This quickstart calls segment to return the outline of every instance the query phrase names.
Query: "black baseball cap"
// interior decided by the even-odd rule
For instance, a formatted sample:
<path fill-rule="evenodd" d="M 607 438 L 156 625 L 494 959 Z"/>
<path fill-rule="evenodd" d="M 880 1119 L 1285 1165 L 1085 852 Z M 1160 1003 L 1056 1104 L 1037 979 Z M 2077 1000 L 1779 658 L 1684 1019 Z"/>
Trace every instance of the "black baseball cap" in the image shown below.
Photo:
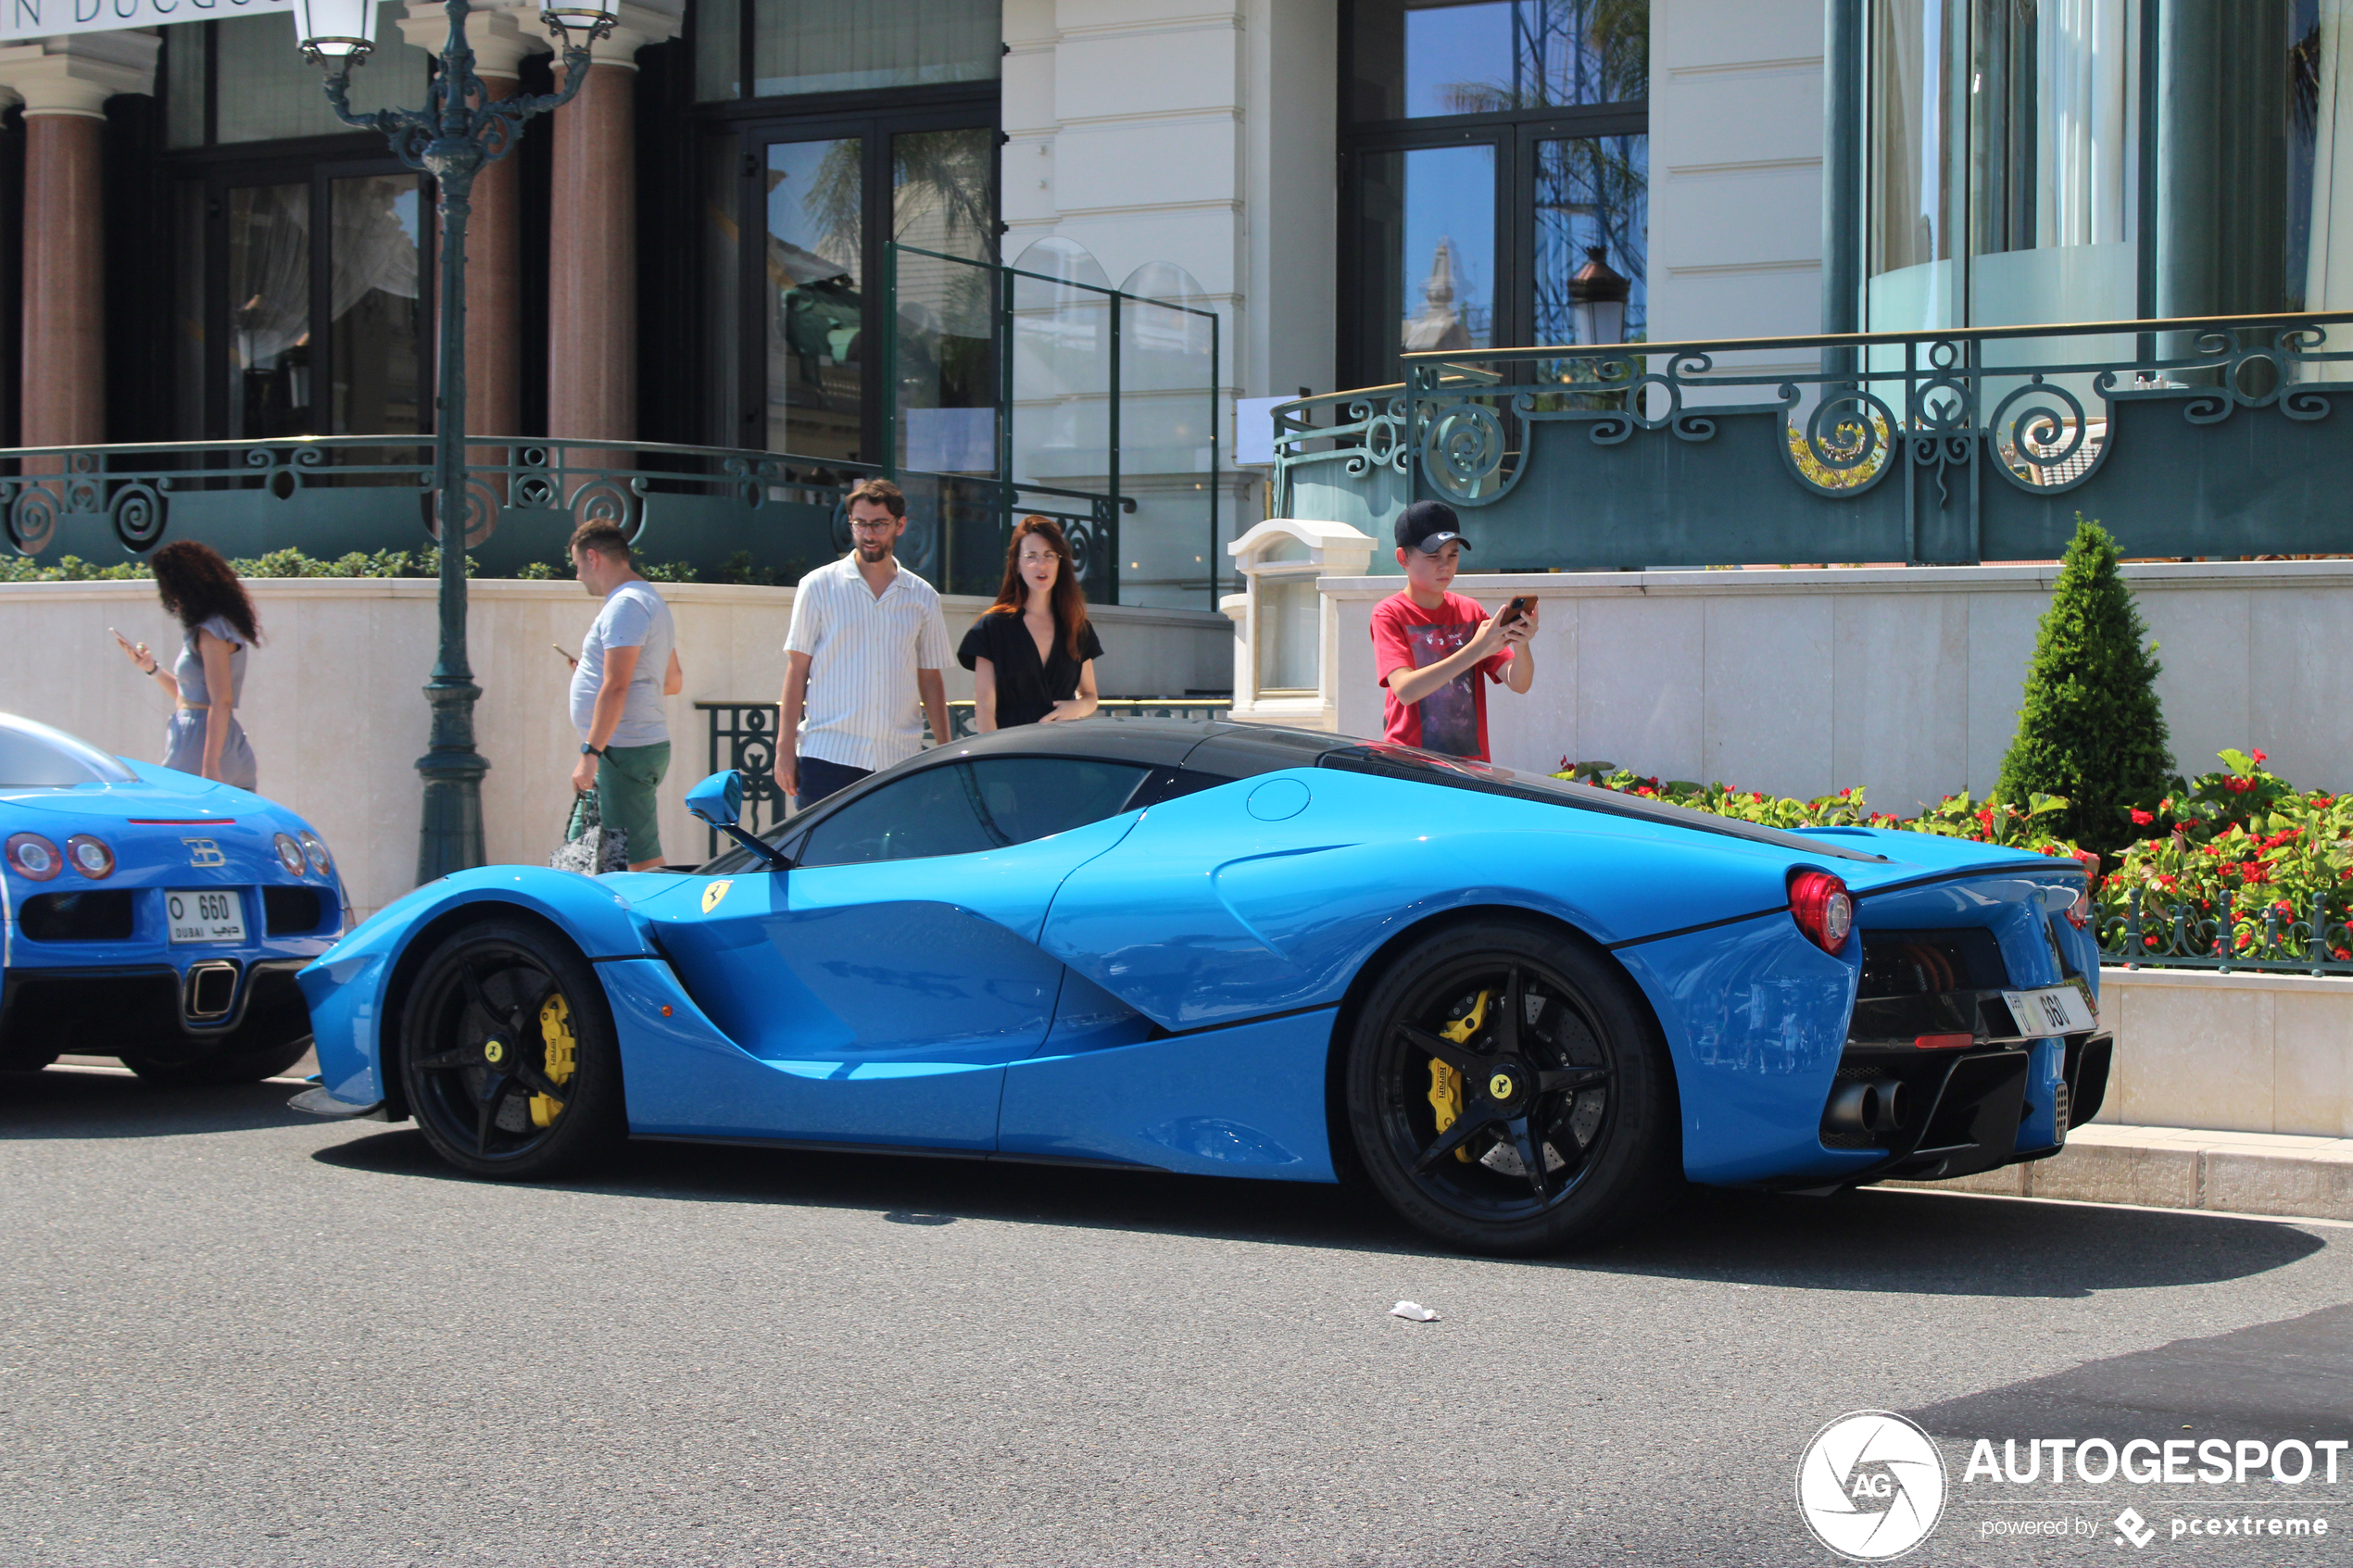
<path fill-rule="evenodd" d="M 1397 546 L 1436 555 L 1448 543 L 1458 543 L 1465 551 L 1472 547 L 1459 532 L 1459 519 L 1452 508 L 1440 501 L 1426 499 L 1413 502 L 1403 510 L 1395 525 L 1394 535 Z"/>

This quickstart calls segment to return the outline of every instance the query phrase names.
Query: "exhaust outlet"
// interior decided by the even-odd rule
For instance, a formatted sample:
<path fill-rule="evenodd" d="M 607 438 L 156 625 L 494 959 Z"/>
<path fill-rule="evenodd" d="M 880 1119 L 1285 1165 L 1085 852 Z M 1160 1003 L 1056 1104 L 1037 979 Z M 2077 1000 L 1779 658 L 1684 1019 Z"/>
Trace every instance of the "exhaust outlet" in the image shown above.
<path fill-rule="evenodd" d="M 1899 1082 L 1863 1080 L 1840 1085 L 1831 1097 L 1824 1118 L 1828 1130 L 1841 1133 L 1876 1135 L 1893 1134 L 1900 1128 L 1904 1108 L 1904 1085 Z"/>

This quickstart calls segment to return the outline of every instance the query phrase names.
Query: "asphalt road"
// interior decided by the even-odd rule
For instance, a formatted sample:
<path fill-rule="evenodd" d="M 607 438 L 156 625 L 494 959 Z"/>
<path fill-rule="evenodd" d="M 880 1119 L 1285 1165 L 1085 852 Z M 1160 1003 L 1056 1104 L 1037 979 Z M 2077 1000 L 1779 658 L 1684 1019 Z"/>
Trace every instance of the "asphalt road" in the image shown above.
<path fill-rule="evenodd" d="M 1975 1437 L 2353 1437 L 2353 1228 L 1906 1193 L 1818 1199 L 1708 1196 L 1637 1239 L 1593 1255 L 1532 1263 L 1434 1252 L 1369 1203 L 1332 1188 L 638 1144 L 599 1180 L 546 1188 L 486 1186 L 446 1173 L 409 1127 L 309 1122 L 283 1110 L 285 1085 L 174 1092 L 96 1071 L 0 1077 L 0 1564 L 1201 1563 L 1833 1563 L 1806 1533 L 1793 1495 L 1800 1454 L 1825 1421 L 1859 1408 L 1912 1411 L 1939 1436 L 1951 1484 L 1940 1524 L 1906 1563 L 2345 1562 L 2353 1524 L 2353 1451 L 2336 1484 L 2027 1486 L 1963 1478 Z M 2172 1519 L 2326 1517 L 2328 1538 L 2171 1538 Z M 1990 1525 L 2058 1518 L 2097 1529 L 2062 1538 L 1989 1534 Z M 2135 1549 L 2108 1524 L 2129 1504 L 2158 1532 Z M 1434 1324 L 1386 1315 L 1401 1297 L 1438 1309 Z"/>

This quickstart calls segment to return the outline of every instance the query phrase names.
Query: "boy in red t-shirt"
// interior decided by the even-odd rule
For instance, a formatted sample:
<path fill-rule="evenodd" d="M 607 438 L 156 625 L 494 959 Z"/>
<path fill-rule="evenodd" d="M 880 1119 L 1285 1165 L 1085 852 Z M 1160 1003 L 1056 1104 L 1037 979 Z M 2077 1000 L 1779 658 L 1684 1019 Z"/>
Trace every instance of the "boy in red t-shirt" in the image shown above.
<path fill-rule="evenodd" d="M 1533 684 L 1533 655 L 1528 640 L 1538 623 L 1534 599 L 1510 622 L 1487 615 L 1476 600 L 1448 592 L 1466 545 L 1453 509 L 1440 502 L 1423 499 L 1405 508 L 1395 527 L 1396 558 L 1404 570 L 1408 586 L 1376 606 L 1370 621 L 1378 677 L 1385 689 L 1384 731 L 1387 741 L 1489 761 L 1485 676 L 1524 695 Z"/>

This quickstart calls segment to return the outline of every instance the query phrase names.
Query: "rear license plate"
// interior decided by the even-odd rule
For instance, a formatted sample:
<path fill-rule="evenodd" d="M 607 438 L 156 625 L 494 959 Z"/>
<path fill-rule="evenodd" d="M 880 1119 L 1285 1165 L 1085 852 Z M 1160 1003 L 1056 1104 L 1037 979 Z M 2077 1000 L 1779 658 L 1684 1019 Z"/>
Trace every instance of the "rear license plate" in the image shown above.
<path fill-rule="evenodd" d="M 244 942 L 246 936 L 240 897 L 234 890 L 170 890 L 165 894 L 170 942 L 173 944 Z"/>
<path fill-rule="evenodd" d="M 2083 993 L 2073 985 L 2060 985 L 2028 991 L 2005 991 L 2004 999 L 2022 1034 L 2059 1035 L 2093 1030 L 2095 1021 Z"/>

